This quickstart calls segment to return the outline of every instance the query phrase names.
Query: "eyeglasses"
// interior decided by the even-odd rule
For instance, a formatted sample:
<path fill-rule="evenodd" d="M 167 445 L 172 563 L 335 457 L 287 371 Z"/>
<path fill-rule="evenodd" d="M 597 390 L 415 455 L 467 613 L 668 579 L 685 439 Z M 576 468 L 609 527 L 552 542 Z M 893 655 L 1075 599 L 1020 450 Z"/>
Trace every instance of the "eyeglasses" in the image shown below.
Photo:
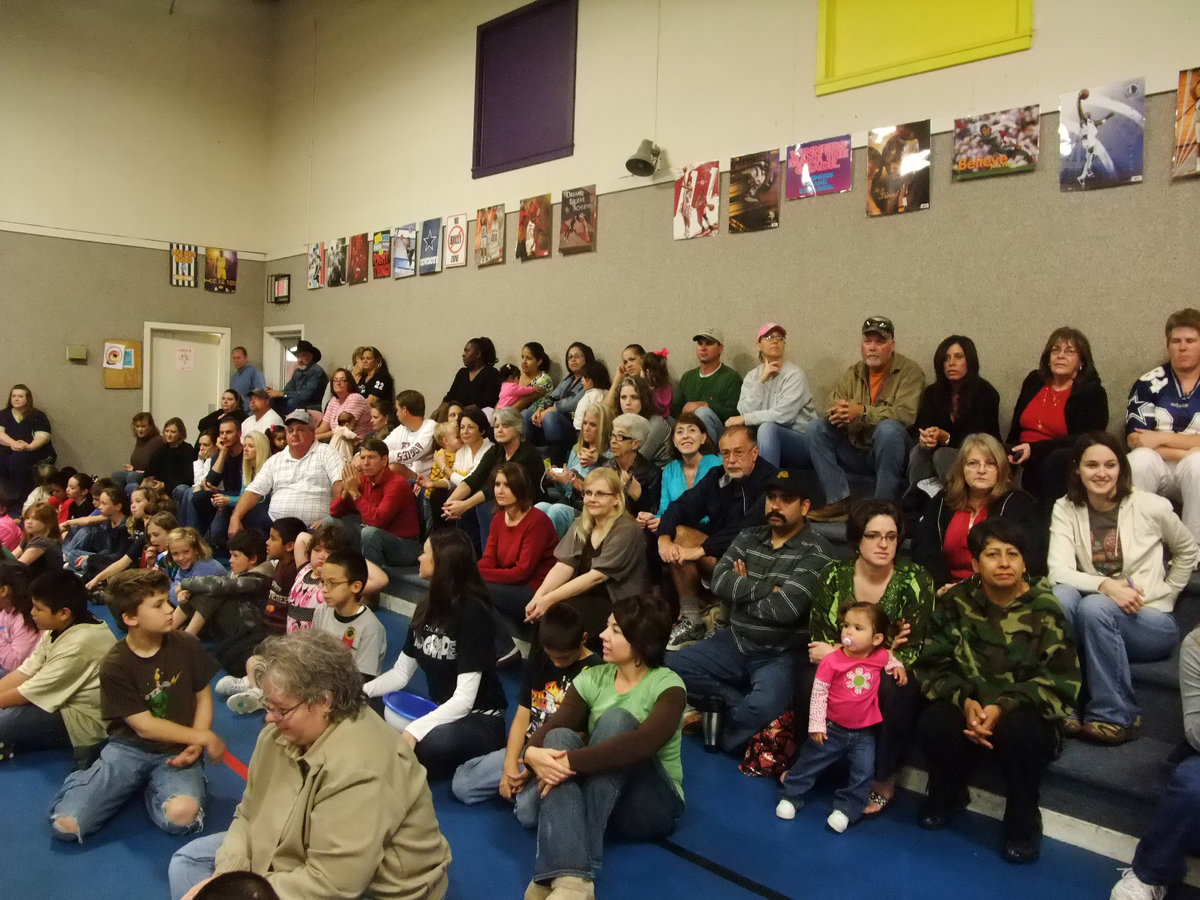
<path fill-rule="evenodd" d="M 296 704 L 287 708 L 283 708 L 268 704 L 264 705 L 265 712 L 273 716 L 276 721 L 281 721 L 305 702 L 301 701 Z"/>
<path fill-rule="evenodd" d="M 632 441 L 633 439 L 631 436 L 617 432 L 613 432 L 611 436 L 611 440 L 621 442 Z"/>
<path fill-rule="evenodd" d="M 720 456 L 724 459 L 732 459 L 736 460 L 747 456 L 751 451 L 745 448 L 724 448 L 720 450 Z"/>
<path fill-rule="evenodd" d="M 586 499 L 602 498 L 615 496 L 615 493 L 611 492 L 587 489 L 583 491 L 583 497 Z"/>
<path fill-rule="evenodd" d="M 968 461 L 964 464 L 964 468 L 970 470 L 983 470 L 990 471 L 998 469 L 998 464 L 992 460 L 981 460 L 973 459 Z"/>
<path fill-rule="evenodd" d="M 332 580 L 320 579 L 319 582 L 323 590 L 332 589 L 345 584 L 349 583 L 349 579 L 337 580 Z"/>
<path fill-rule="evenodd" d="M 878 532 L 867 532 L 863 534 L 863 540 L 873 543 L 893 544 L 898 542 L 898 534 L 895 532 L 882 533 Z"/>
<path fill-rule="evenodd" d="M 775 333 L 771 333 L 764 336 L 761 340 L 769 341 L 786 342 L 787 339 L 786 336 Z"/>

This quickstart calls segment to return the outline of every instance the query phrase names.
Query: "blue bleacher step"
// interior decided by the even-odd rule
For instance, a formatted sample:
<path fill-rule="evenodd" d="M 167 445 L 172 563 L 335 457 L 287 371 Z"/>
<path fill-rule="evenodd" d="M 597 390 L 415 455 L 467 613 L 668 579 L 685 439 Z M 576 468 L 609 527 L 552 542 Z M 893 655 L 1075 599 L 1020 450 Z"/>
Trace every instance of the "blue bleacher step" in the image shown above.
<path fill-rule="evenodd" d="M 1096 744 L 1076 739 L 1066 740 L 1062 755 L 1050 766 L 1050 773 L 1057 779 L 1065 779 L 1102 789 L 1112 794 L 1119 794 L 1152 804 L 1158 797 L 1172 768 L 1168 758 L 1178 742 L 1142 737 L 1137 740 L 1113 747 Z"/>

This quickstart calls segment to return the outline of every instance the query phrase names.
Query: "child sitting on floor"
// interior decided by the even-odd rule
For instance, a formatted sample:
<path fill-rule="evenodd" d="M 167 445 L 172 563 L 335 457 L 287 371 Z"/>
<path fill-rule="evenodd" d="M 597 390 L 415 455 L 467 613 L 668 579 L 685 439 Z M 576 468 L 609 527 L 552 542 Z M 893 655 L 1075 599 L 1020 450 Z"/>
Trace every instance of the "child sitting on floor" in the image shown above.
<path fill-rule="evenodd" d="M 212 550 L 194 527 L 175 528 L 168 536 L 168 545 L 171 557 L 178 568 L 171 579 L 170 594 L 172 601 L 178 603 L 177 592 L 179 583 L 185 578 L 206 575 L 226 575 L 226 569 L 212 558 Z M 184 615 L 175 617 L 176 627 L 183 627 L 187 617 L 186 609 Z"/>
<path fill-rule="evenodd" d="M 54 837 L 79 841 L 100 828 L 139 787 L 145 791 L 145 805 L 155 825 L 173 835 L 201 831 L 206 797 L 203 752 L 216 762 L 224 754 L 225 742 L 211 729 L 213 706 L 208 683 L 219 667 L 194 636 L 173 629 L 168 577 L 156 568 L 122 572 L 110 580 L 105 596 L 112 614 L 127 635 L 110 650 L 100 667 L 101 715 L 109 721 L 109 740 L 90 769 L 71 773 L 52 802 L 50 815 Z"/>
<path fill-rule="evenodd" d="M 386 648 L 386 632 L 374 613 L 360 602 L 368 578 L 367 563 L 360 553 L 342 550 L 330 554 L 322 567 L 321 580 L 325 603 L 317 608 L 314 615 L 313 628 L 330 633 L 351 649 L 358 669 L 365 679 L 379 676 Z"/>
<path fill-rule="evenodd" d="M 101 716 L 99 666 L 116 641 L 107 624 L 97 621 L 88 609 L 89 595 L 80 577 L 60 569 L 42 574 L 30 583 L 31 615 L 41 633 L 30 657 L 0 679 L 0 758 L 10 758 L 15 750 L 74 747 L 77 769 L 90 766 L 105 738 L 105 724 Z"/>
<path fill-rule="evenodd" d="M 901 686 L 908 682 L 904 666 L 882 646 L 889 626 L 887 614 L 877 603 L 857 602 L 846 605 L 842 612 L 841 645 L 822 659 L 817 669 L 810 703 L 809 726 L 810 740 L 803 745 L 794 766 L 782 776 L 783 794 L 775 809 L 780 819 L 793 819 L 819 775 L 832 763 L 846 756 L 850 765 L 849 784 L 835 793 L 834 807 L 826 822 L 838 834 L 861 818 L 874 773 L 875 747 L 874 727 L 882 720 L 878 703 L 880 671 L 890 673 Z"/>
<path fill-rule="evenodd" d="M 27 567 L 15 561 L 5 560 L 0 562 L 0 676 L 14 670 L 28 658 L 39 638 L 39 630 L 31 615 L 31 601 L 28 593 L 29 577 Z"/>
<path fill-rule="evenodd" d="M 307 527 L 301 519 L 294 517 L 284 517 L 273 522 L 267 542 L 267 557 L 274 565 L 272 581 L 268 597 L 263 609 L 263 621 L 269 633 L 276 634 L 286 633 L 288 599 L 297 576 L 298 570 L 295 553 L 295 543 L 300 534 L 307 533 Z"/>
<path fill-rule="evenodd" d="M 467 761 L 458 767 L 453 777 L 452 788 L 454 795 L 465 804 L 475 804 L 500 797 L 515 805 L 516 818 L 526 829 L 537 826 L 539 790 L 531 771 L 522 764 L 522 757 L 527 740 L 557 709 L 575 678 L 581 671 L 600 661 L 586 646 L 587 638 L 579 612 L 569 604 L 559 603 L 550 608 L 539 623 L 538 634 L 542 651 L 529 661 L 518 707 L 509 729 L 506 747 Z"/>
<path fill-rule="evenodd" d="M 7 496 L 11 492 L 7 486 L 0 482 L 0 544 L 12 553 L 17 553 L 22 537 L 22 529 L 9 513 L 9 506 L 15 506 L 13 499 Z"/>

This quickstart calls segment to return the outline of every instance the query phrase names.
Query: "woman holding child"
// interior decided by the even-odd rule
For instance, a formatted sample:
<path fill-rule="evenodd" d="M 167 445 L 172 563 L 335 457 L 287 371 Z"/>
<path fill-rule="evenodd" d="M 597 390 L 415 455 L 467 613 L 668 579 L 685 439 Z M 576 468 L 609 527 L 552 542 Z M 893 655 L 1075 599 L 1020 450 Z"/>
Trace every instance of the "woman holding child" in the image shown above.
<path fill-rule="evenodd" d="M 361 440 L 371 431 L 370 407 L 365 397 L 358 393 L 358 386 L 352 373 L 347 368 L 336 368 L 329 383 L 333 395 L 326 406 L 322 419 L 316 430 L 315 436 L 317 440 L 327 441 L 332 437 L 339 424 L 339 417 L 346 413 L 354 417 L 353 429 Z"/>

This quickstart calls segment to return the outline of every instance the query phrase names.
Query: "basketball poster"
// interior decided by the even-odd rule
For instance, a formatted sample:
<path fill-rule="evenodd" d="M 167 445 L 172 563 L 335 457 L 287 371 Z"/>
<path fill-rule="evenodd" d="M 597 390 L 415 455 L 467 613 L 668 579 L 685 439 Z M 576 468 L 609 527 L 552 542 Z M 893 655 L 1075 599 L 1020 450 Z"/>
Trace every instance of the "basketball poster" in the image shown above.
<path fill-rule="evenodd" d="M 326 243 L 326 286 L 331 287 L 343 286 L 346 282 L 347 250 L 347 239 L 343 237 Z"/>
<path fill-rule="evenodd" d="M 325 285 L 325 242 L 318 242 L 309 244 L 307 260 L 307 286 L 308 290 L 319 289 Z"/>
<path fill-rule="evenodd" d="M 1200 118 L 1197 107 L 1200 102 L 1200 68 L 1179 71 L 1179 83 L 1177 97 L 1175 144 L 1172 163 L 1172 178 L 1182 178 L 1200 175 Z"/>
<path fill-rule="evenodd" d="M 465 266 L 467 262 L 466 250 L 467 244 L 467 214 L 455 214 L 446 217 L 444 244 L 444 268 Z"/>
<path fill-rule="evenodd" d="M 560 231 L 559 250 L 560 254 L 571 254 L 591 251 L 595 250 L 597 211 L 597 197 L 595 184 L 585 187 L 563 190 L 560 213 Z"/>
<path fill-rule="evenodd" d="M 349 242 L 348 257 L 348 283 L 352 285 L 366 283 L 368 278 L 369 237 L 367 233 L 351 235 Z"/>
<path fill-rule="evenodd" d="M 1060 151 L 1060 190 L 1066 192 L 1084 191 L 1138 183 L 1143 177 L 1145 78 L 1134 79 L 1066 92 L 1060 95 L 1059 123 Z"/>
<path fill-rule="evenodd" d="M 716 235 L 719 230 L 720 200 L 719 191 L 720 172 L 718 160 L 684 167 L 675 182 L 673 221 L 673 236 L 676 241 Z"/>
<path fill-rule="evenodd" d="M 550 252 L 552 217 L 552 203 L 550 193 L 521 200 L 515 253 L 515 257 L 522 262 L 548 256 Z"/>
<path fill-rule="evenodd" d="M 417 235 L 417 225 L 415 222 L 396 228 L 393 242 L 392 266 L 393 278 L 398 279 L 412 276 L 416 274 Z"/>
<path fill-rule="evenodd" d="M 197 245 L 177 243 L 170 243 L 170 249 L 171 271 L 170 282 L 172 286 L 194 287 L 197 285 L 196 273 L 197 269 Z"/>
<path fill-rule="evenodd" d="M 237 276 L 237 252 L 232 250 L 224 250 L 217 248 L 207 248 L 204 287 L 206 291 L 221 293 L 232 293 L 236 292 Z"/>
<path fill-rule="evenodd" d="M 475 241 L 475 257 L 477 267 L 504 264 L 505 217 L 504 204 L 482 208 L 477 211 Z"/>
<path fill-rule="evenodd" d="M 954 150 L 951 174 L 952 180 L 957 181 L 1029 171 L 1036 167 L 1039 152 L 1040 108 L 1035 105 L 955 119 Z"/>
<path fill-rule="evenodd" d="M 432 274 L 441 271 L 441 240 L 442 222 L 441 217 L 423 221 L 421 231 L 421 240 L 418 261 L 418 274 L 423 275 Z"/>

